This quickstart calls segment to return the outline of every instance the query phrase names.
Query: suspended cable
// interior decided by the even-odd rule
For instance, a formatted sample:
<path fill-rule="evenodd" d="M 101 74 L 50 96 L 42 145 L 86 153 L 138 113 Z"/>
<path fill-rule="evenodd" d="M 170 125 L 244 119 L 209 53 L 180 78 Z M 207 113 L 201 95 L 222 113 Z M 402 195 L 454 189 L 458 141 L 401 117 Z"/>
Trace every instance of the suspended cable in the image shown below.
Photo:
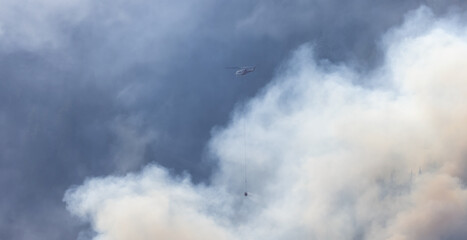
<path fill-rule="evenodd" d="M 244 196 L 246 197 L 248 196 L 247 181 L 247 173 L 246 156 L 246 124 L 246 120 L 244 120 L 243 125 L 243 140 L 244 150 L 243 148 L 244 155 L 243 153 L 244 161 Z"/>

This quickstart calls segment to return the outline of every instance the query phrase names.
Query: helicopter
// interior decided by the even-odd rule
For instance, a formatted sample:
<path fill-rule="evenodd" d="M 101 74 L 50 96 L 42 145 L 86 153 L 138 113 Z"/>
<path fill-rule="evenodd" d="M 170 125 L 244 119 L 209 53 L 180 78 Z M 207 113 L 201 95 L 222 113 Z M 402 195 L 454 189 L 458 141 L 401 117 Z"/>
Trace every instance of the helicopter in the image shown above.
<path fill-rule="evenodd" d="M 241 67 L 225 67 L 228 69 L 238 69 L 235 72 L 236 75 L 238 76 L 242 76 L 254 71 L 255 71 L 256 67 L 257 66 L 245 66 Z"/>

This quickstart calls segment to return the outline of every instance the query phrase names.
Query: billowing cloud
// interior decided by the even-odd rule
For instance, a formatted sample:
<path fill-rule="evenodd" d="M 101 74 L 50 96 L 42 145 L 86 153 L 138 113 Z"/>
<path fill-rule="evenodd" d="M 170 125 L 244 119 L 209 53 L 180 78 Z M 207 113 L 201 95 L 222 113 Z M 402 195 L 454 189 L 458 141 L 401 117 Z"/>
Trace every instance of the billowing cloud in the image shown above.
<path fill-rule="evenodd" d="M 89 222 L 96 233 L 95 239 L 389 239 L 462 239 L 466 235 L 467 213 L 467 163 L 466 159 L 467 141 L 467 81 L 467 28 L 458 22 L 461 16 L 436 20 L 427 8 L 422 7 L 408 16 L 403 25 L 390 31 L 384 39 L 385 63 L 374 72 L 363 74 L 346 65 L 337 65 L 325 60 L 316 60 L 312 45 L 304 45 L 295 51 L 292 58 L 280 68 L 275 79 L 254 98 L 236 110 L 229 125 L 224 128 L 214 130 L 209 146 L 209 153 L 219 160 L 219 167 L 207 185 L 192 183 L 188 176 L 174 178 L 162 167 L 155 165 L 148 166 L 139 173 L 117 176 L 89 179 L 83 185 L 68 189 L 65 198 L 70 212 Z M 242 196 L 245 189 L 250 193 L 248 197 Z"/>
<path fill-rule="evenodd" d="M 149 166 L 141 173 L 137 175 L 130 174 L 124 177 L 112 177 L 99 180 L 90 180 L 82 187 L 74 191 L 72 195 L 67 196 L 70 210 L 91 221 L 97 232 L 102 233 L 97 239 L 152 239 L 156 237 L 164 239 L 230 239 L 228 231 L 224 230 L 220 225 L 207 211 L 209 200 L 208 195 L 215 196 L 202 186 L 192 186 L 188 178 L 171 179 L 166 171 L 154 166 Z"/>

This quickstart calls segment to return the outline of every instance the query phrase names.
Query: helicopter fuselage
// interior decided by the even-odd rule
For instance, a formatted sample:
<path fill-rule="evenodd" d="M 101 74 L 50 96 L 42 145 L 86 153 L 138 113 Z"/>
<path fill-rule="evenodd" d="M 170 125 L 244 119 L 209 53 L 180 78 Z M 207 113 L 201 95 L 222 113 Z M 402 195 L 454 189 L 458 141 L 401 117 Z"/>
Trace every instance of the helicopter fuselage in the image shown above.
<path fill-rule="evenodd" d="M 246 74 L 254 71 L 255 69 L 255 67 L 249 67 L 245 68 L 242 68 L 236 71 L 235 74 L 238 75 L 242 75 L 240 76 L 246 75 Z"/>

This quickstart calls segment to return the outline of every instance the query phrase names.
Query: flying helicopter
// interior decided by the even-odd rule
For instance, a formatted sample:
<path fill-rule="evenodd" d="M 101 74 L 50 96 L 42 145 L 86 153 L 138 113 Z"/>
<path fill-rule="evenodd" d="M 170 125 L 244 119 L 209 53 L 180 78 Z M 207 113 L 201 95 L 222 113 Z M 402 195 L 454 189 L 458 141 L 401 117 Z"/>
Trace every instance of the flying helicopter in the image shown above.
<path fill-rule="evenodd" d="M 225 67 L 228 69 L 238 69 L 235 72 L 236 75 L 238 76 L 242 76 L 254 71 L 255 71 L 256 66 L 244 66 L 242 67 Z"/>

